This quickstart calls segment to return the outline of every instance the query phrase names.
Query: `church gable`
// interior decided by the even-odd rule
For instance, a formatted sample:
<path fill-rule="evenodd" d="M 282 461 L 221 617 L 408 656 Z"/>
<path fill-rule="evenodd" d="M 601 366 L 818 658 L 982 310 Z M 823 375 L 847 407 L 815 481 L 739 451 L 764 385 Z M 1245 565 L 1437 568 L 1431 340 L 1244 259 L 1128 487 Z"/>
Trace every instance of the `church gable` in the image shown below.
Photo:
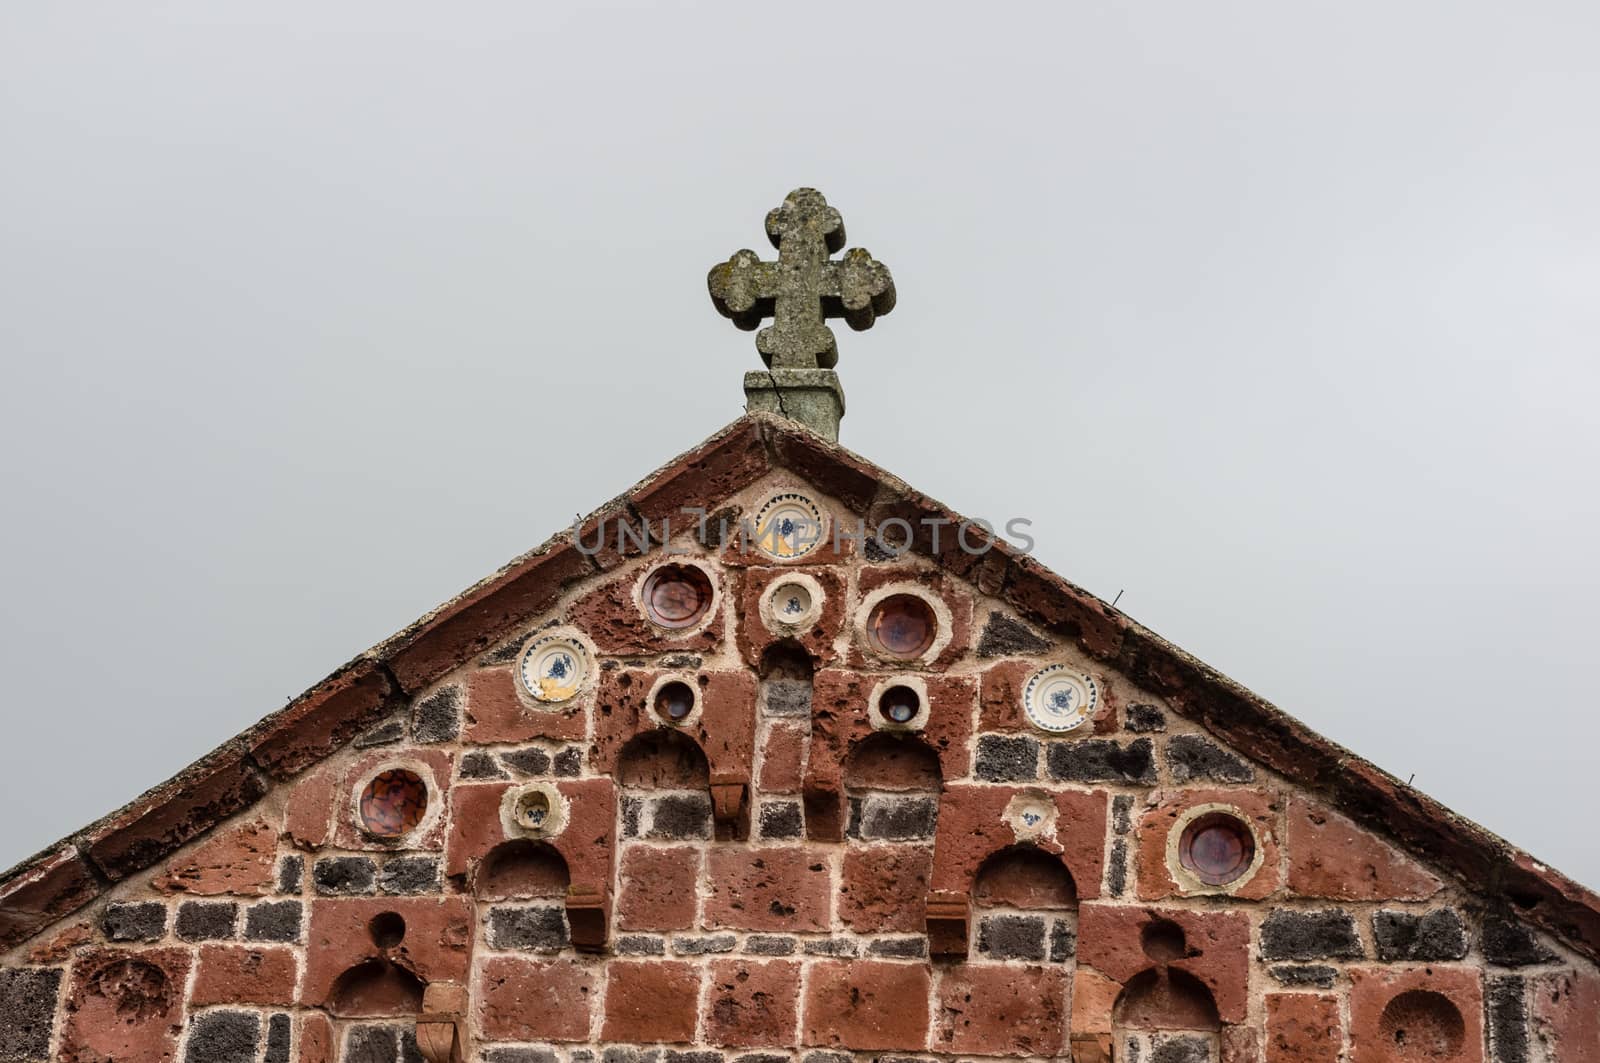
<path fill-rule="evenodd" d="M 775 418 L 745 418 L 586 520 L 362 657 L 213 756 L 8 878 L 0 908 L 8 952 L 0 978 L 0 1060 L 447 1060 L 623 1062 L 660 1048 L 682 1063 L 843 1063 L 839 1053 L 1180 1060 L 1380 1059 L 1579 1060 L 1594 1051 L 1593 908 L 1587 894 L 1316 736 L 975 528 L 958 542 L 960 518 L 849 453 Z"/>
<path fill-rule="evenodd" d="M 888 267 L 846 240 L 842 216 L 815 190 L 798 189 L 765 218 L 776 261 L 740 249 L 707 276 L 714 307 L 756 338 L 766 368 L 745 376 L 748 416 L 373 650 L 177 776 L 0 879 L 0 1060 L 142 1063 L 848 1063 L 858 1055 L 1169 1063 L 1451 1059 L 1503 1063 L 1600 1059 L 1600 906 L 1597 897 L 1306 728 L 945 507 L 835 445 L 844 403 L 831 318 L 864 330 L 896 306 Z"/>

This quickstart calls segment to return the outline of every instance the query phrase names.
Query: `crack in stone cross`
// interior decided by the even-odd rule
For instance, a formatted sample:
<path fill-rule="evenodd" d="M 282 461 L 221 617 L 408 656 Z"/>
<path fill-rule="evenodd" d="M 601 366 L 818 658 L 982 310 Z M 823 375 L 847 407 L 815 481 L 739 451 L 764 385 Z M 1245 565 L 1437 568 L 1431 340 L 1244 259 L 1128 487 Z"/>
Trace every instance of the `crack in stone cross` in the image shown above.
<path fill-rule="evenodd" d="M 825 319 L 842 318 L 857 332 L 871 327 L 877 316 L 891 312 L 897 297 L 889 269 L 862 248 L 851 248 L 837 261 L 828 257 L 843 248 L 846 237 L 841 215 L 815 189 L 801 188 L 790 193 L 781 206 L 769 212 L 764 223 L 769 240 L 780 251 L 776 262 L 762 261 L 755 252 L 744 248 L 710 270 L 707 284 L 716 309 L 743 330 L 754 330 L 768 317 L 774 322 L 757 335 L 757 348 L 768 368 L 831 369 L 838 359 L 836 340 Z"/>

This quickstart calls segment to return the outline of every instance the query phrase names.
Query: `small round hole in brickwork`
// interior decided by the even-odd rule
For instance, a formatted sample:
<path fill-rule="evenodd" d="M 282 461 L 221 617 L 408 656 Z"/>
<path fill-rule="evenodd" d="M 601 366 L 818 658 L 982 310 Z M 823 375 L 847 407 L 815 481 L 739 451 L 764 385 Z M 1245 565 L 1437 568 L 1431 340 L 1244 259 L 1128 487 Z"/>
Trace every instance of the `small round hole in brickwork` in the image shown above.
<path fill-rule="evenodd" d="M 380 948 L 392 948 L 403 942 L 406 932 L 406 924 L 402 916 L 394 912 L 383 912 L 373 917 L 368 926 L 369 933 L 374 944 Z"/>
<path fill-rule="evenodd" d="M 692 714 L 695 704 L 695 695 L 693 689 L 685 682 L 674 680 L 663 684 L 656 694 L 654 704 L 657 715 L 661 720 L 676 723 L 686 720 Z"/>
<path fill-rule="evenodd" d="M 880 710 L 885 719 L 897 724 L 907 724 L 914 720 L 921 708 L 921 700 L 917 692 L 909 686 L 895 685 L 886 690 L 882 695 L 879 702 Z"/>
<path fill-rule="evenodd" d="M 1156 919 L 1145 925 L 1141 933 L 1141 946 L 1147 957 L 1155 962 L 1166 963 L 1181 958 L 1187 952 L 1185 935 L 1181 927 L 1172 921 L 1164 919 Z"/>
<path fill-rule="evenodd" d="M 908 659 L 918 658 L 932 646 L 937 633 L 937 621 L 931 605 L 923 599 L 913 594 L 896 594 L 885 598 L 872 609 L 867 622 L 867 634 L 875 650 L 887 656 Z"/>
<path fill-rule="evenodd" d="M 643 603 L 650 620 L 662 628 L 681 629 L 696 626 L 711 608 L 713 590 L 710 577 L 697 566 L 669 564 L 658 567 L 647 577 L 642 592 Z"/>
<path fill-rule="evenodd" d="M 359 815 L 364 831 L 376 838 L 398 838 L 416 828 L 426 812 L 428 801 L 427 787 L 418 774 L 406 769 L 392 769 L 380 773 L 367 784 L 359 800 Z"/>
<path fill-rule="evenodd" d="M 1206 885 L 1221 886 L 1234 882 L 1250 868 L 1255 856 L 1255 844 L 1250 829 L 1239 819 L 1226 813 L 1218 812 L 1197 817 L 1184 831 L 1179 843 L 1179 859 L 1183 867 Z"/>
<path fill-rule="evenodd" d="M 1395 1059 L 1407 1063 L 1455 1058 L 1465 1042 L 1465 1025 L 1460 1010 L 1442 994 L 1427 990 L 1410 990 L 1397 995 L 1385 1008 L 1380 1019 L 1380 1031 L 1383 1041 L 1390 1047 Z"/>

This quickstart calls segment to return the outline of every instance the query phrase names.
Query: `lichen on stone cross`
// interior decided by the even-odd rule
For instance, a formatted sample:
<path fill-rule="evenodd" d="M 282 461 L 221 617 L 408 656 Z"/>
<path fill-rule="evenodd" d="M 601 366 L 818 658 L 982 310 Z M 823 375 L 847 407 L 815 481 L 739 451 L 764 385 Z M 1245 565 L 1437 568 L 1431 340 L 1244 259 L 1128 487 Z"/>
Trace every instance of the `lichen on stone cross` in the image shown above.
<path fill-rule="evenodd" d="M 830 369 L 837 363 L 837 345 L 826 318 L 842 318 L 857 332 L 871 327 L 877 316 L 891 312 L 897 296 L 889 270 L 862 248 L 851 248 L 838 261 L 829 258 L 846 243 L 842 217 L 815 189 L 803 188 L 790 192 L 782 205 L 768 213 L 765 224 L 768 239 L 779 251 L 777 262 L 762 261 L 755 252 L 744 248 L 710 271 L 707 284 L 716 309 L 743 330 L 753 330 L 770 316 L 774 323 L 757 334 L 757 347 L 769 369 Z"/>

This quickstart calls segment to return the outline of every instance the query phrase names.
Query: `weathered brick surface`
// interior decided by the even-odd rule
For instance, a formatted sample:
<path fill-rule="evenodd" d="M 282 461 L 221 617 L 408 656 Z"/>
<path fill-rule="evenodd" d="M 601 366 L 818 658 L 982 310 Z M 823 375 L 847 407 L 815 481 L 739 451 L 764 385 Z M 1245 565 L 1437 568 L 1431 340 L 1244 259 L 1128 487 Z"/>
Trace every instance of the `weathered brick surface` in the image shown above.
<path fill-rule="evenodd" d="M 616 960 L 609 965 L 604 1014 L 601 1038 L 606 1041 L 630 1043 L 684 1043 L 693 1041 L 696 1030 L 702 968 L 686 962 L 647 960 Z"/>
<path fill-rule="evenodd" d="M 1340 1063 L 1344 1038 L 1343 1023 L 1338 998 L 1332 995 L 1303 993 L 1270 993 L 1265 997 L 1266 1013 L 1265 1052 L 1266 1063 Z"/>
<path fill-rule="evenodd" d="M 929 1038 L 929 1008 L 930 972 L 927 966 L 880 961 L 850 961 L 830 960 L 817 962 L 810 971 L 804 1004 L 802 1040 L 804 1044 L 858 1051 L 922 1050 Z"/>
<path fill-rule="evenodd" d="M 794 1044 L 800 981 L 800 964 L 787 961 L 719 960 L 711 965 L 705 1015 L 705 1039 L 712 1044 L 725 1047 L 755 1048 L 782 1048 Z"/>
<path fill-rule="evenodd" d="M 932 857 L 927 848 L 875 846 L 848 849 L 844 855 L 837 901 L 840 921 L 857 933 L 918 932 L 923 928 Z"/>
<path fill-rule="evenodd" d="M 941 974 L 938 991 L 938 1011 L 932 1047 L 945 1052 L 980 1055 L 1057 1056 L 1062 1050 L 1067 1029 L 1065 974 L 1054 968 L 965 964 L 954 967 Z"/>
<path fill-rule="evenodd" d="M 479 977 L 476 996 L 478 1019 L 485 1036 L 493 1040 L 574 1042 L 587 1040 L 590 1034 L 591 1017 L 598 1004 L 601 988 L 600 973 L 595 967 L 568 959 L 536 960 L 517 957 L 495 957 L 486 961 Z"/>
<path fill-rule="evenodd" d="M 229 828 L 203 842 L 180 859 L 170 862 L 165 872 L 152 883 L 156 889 L 163 892 L 199 895 L 237 894 L 255 896 L 267 893 L 273 885 L 279 831 L 264 819 L 258 818 L 239 826 Z"/>
<path fill-rule="evenodd" d="M 275 1005 L 288 1006 L 294 1002 L 300 960 L 296 950 L 285 948 L 208 945 L 199 950 L 198 970 L 191 993 L 190 1006 L 241 1004 Z"/>
<path fill-rule="evenodd" d="M 831 875 L 825 855 L 807 846 L 748 850 L 713 849 L 709 857 L 709 874 L 712 892 L 705 906 L 708 926 L 765 931 L 820 931 L 828 928 L 832 892 Z"/>
<path fill-rule="evenodd" d="M 74 964 L 59 1045 L 61 1058 L 70 1063 L 97 1063 L 101 1060 L 114 1060 L 118 1063 L 164 1063 L 175 1058 L 177 1039 L 183 1024 L 183 999 L 192 959 L 183 949 L 93 950 L 81 955 Z"/>
<path fill-rule="evenodd" d="M 622 889 L 616 909 L 619 929 L 665 931 L 690 929 L 694 925 L 697 906 L 697 889 L 701 866 L 701 855 L 697 849 L 686 847 L 659 848 L 633 845 L 625 851 L 622 862 Z"/>
<path fill-rule="evenodd" d="M 1441 885 L 1438 879 L 1396 849 L 1339 814 L 1306 799 L 1296 798 L 1289 803 L 1287 841 L 1290 856 L 1289 887 L 1301 896 L 1353 901 L 1366 900 L 1422 900 L 1435 894 Z"/>

